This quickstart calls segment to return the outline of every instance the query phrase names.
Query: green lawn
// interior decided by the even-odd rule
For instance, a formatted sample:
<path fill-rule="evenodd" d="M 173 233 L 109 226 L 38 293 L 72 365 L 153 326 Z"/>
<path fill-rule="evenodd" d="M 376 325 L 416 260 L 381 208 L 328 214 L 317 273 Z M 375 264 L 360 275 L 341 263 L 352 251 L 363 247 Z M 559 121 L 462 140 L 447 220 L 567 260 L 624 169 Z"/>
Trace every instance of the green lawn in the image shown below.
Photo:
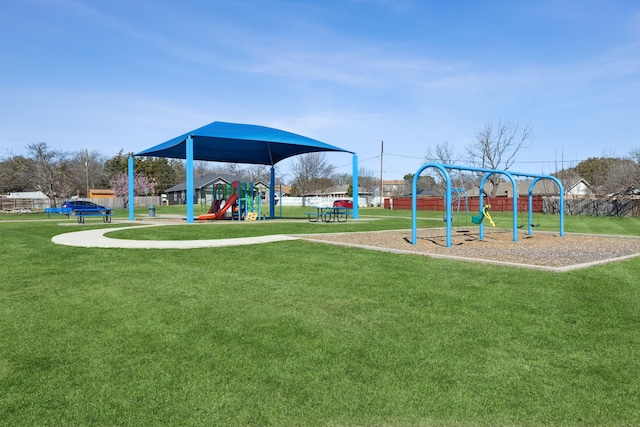
<path fill-rule="evenodd" d="M 626 426 L 640 424 L 640 284 L 640 258 L 561 274 L 385 253 L 299 241 L 240 247 L 176 250 L 88 249 L 53 245 L 50 238 L 59 233 L 106 226 L 96 221 L 81 226 L 63 217 L 49 220 L 41 214 L 0 216 L 2 275 L 0 286 L 0 425 L 236 425 L 240 426 L 369 425 L 405 426 L 426 425 Z M 340 224 L 313 224 L 303 221 L 268 221 L 256 224 L 229 222 L 149 228 L 112 233 L 112 237 L 181 239 L 234 237 L 278 233 L 301 233 L 410 228 L 410 212 L 362 210 L 361 220 Z M 637 235 L 640 223 L 634 218 L 566 217 L 566 231 Z M 442 226 L 441 213 L 420 213 L 420 226 Z M 557 229 L 557 217 L 538 216 L 542 229 Z M 510 225 L 510 215 L 495 213 L 497 225 Z M 287 217 L 302 218 L 304 210 L 287 210 Z M 174 207 L 158 207 L 158 214 L 178 212 Z M 9 222 L 13 219 L 37 219 L 29 222 Z"/>

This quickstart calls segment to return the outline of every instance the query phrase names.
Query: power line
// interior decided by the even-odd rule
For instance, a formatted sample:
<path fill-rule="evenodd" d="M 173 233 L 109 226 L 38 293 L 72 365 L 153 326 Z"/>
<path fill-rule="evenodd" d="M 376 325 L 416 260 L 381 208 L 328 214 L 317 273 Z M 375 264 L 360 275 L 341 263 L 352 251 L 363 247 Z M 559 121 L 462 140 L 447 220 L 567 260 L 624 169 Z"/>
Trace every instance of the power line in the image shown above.
<path fill-rule="evenodd" d="M 526 161 L 514 161 L 513 164 L 534 164 L 557 163 L 571 163 L 575 162 L 577 163 L 587 160 L 585 159 L 565 159 L 559 160 L 556 159 L 552 160 L 548 160 Z M 428 159 L 424 156 L 419 156 L 421 157 L 400 154 L 390 153 L 385 153 L 386 156 L 415 159 L 430 161 L 439 161 L 439 159 Z"/>
<path fill-rule="evenodd" d="M 389 153 L 384 153 L 388 156 L 405 158 L 418 159 L 424 159 L 424 156 L 419 157 L 413 156 L 404 155 Z"/>
<path fill-rule="evenodd" d="M 380 158 L 380 155 L 376 155 L 378 156 L 375 156 L 365 159 L 362 160 L 358 159 L 358 163 L 360 164 L 368 161 Z M 349 163 L 345 164 L 336 166 L 337 169 L 345 167 L 352 166 L 352 163 Z"/>
<path fill-rule="evenodd" d="M 586 159 L 573 159 L 569 160 L 552 160 L 530 161 L 514 161 L 513 164 L 532 164 L 551 163 L 572 163 L 574 162 L 579 163 L 586 160 Z"/>
<path fill-rule="evenodd" d="M 539 160 L 519 161 L 515 161 L 511 164 L 537 164 L 541 165 L 550 164 L 564 165 L 569 164 L 577 164 L 586 160 L 587 159 L 561 159 L 563 160 L 554 159 L 552 160 Z M 414 156 L 384 152 L 384 157 L 394 157 L 419 160 L 426 162 L 438 162 L 440 159 L 428 159 L 423 156 Z M 381 155 L 377 155 L 364 159 L 359 159 L 358 162 L 360 164 L 381 158 Z M 389 171 L 385 168 L 384 172 L 399 172 L 385 161 L 384 163 L 386 167 L 390 167 Z M 336 166 L 337 169 L 352 166 L 352 163 L 348 163 L 342 165 Z M 463 166 L 471 166 L 471 164 L 467 162 L 456 162 L 456 164 Z"/>

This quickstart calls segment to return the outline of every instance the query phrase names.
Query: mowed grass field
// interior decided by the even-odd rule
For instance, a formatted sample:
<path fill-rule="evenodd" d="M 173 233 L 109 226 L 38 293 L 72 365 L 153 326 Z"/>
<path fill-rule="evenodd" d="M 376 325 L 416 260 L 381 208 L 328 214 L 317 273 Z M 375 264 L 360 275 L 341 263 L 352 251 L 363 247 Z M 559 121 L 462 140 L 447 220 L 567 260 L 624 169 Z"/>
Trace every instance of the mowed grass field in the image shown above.
<path fill-rule="evenodd" d="M 250 246 L 180 250 L 100 249 L 57 246 L 50 237 L 68 231 L 119 226 L 93 222 L 81 225 L 63 217 L 47 220 L 43 214 L 0 216 L 2 278 L 0 292 L 0 425 L 91 425 L 370 426 L 512 426 L 621 426 L 640 425 L 640 258 L 564 273 L 555 273 L 386 253 L 300 241 L 290 241 Z M 363 209 L 360 220 L 339 224 L 312 224 L 305 221 L 276 220 L 257 223 L 219 222 L 207 224 L 181 224 L 117 232 L 111 237 L 145 239 L 205 239 L 288 233 L 347 232 L 411 228 L 410 212 Z M 640 235 L 640 221 L 636 218 L 566 217 L 566 232 Z M 441 213 L 420 212 L 420 227 L 442 226 Z M 540 230 L 557 230 L 558 217 L 539 215 Z M 509 226 L 510 215 L 493 213 L 498 226 Z M 303 208 L 285 210 L 286 218 L 304 218 Z M 181 212 L 172 207 L 158 207 L 158 214 Z"/>

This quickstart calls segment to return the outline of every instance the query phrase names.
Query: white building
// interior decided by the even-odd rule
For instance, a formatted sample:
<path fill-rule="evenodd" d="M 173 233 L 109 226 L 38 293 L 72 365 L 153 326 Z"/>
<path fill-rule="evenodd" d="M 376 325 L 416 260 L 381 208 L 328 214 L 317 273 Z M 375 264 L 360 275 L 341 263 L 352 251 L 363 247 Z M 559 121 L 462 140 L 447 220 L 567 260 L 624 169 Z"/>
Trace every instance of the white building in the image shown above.
<path fill-rule="evenodd" d="M 23 199 L 48 199 L 48 198 L 44 193 L 40 191 L 35 191 L 37 192 L 15 192 L 9 193 L 8 198 Z"/>

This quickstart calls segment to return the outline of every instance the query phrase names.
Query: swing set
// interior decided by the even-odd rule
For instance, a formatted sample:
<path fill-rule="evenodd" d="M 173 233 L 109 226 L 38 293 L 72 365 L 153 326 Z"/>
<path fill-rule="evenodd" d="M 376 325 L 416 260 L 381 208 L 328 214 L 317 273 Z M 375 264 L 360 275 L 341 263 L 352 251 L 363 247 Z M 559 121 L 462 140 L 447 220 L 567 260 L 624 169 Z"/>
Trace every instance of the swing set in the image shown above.
<path fill-rule="evenodd" d="M 541 175 L 492 169 L 440 164 L 436 163 L 428 163 L 419 168 L 414 175 L 412 187 L 412 234 L 411 241 L 413 245 L 417 244 L 417 183 L 421 173 L 428 168 L 435 168 L 439 170 L 446 182 L 445 205 L 446 212 L 444 217 L 446 224 L 446 246 L 451 247 L 452 241 L 451 236 L 453 192 L 449 170 L 479 172 L 484 173 L 479 185 L 480 189 L 484 188 L 484 184 L 489 177 L 494 174 L 503 174 L 511 184 L 513 190 L 512 219 L 513 242 L 518 242 L 518 217 L 517 188 L 514 176 L 528 177 L 533 178 L 529 188 L 528 221 L 528 234 L 532 235 L 532 227 L 539 225 L 533 224 L 532 199 L 532 190 L 536 183 L 544 178 L 555 182 L 558 188 L 559 198 L 559 235 L 564 236 L 564 188 L 558 179 L 550 175 Z M 472 223 L 479 225 L 479 240 L 484 240 L 484 231 L 483 227 L 485 219 L 494 226 L 495 225 L 489 213 L 491 202 L 485 204 L 483 198 L 484 194 L 481 190 L 479 199 L 482 207 L 479 214 L 471 217 Z M 466 193 L 458 191 L 455 193 L 458 200 L 457 205 L 458 218 L 460 218 L 461 195 Z"/>

